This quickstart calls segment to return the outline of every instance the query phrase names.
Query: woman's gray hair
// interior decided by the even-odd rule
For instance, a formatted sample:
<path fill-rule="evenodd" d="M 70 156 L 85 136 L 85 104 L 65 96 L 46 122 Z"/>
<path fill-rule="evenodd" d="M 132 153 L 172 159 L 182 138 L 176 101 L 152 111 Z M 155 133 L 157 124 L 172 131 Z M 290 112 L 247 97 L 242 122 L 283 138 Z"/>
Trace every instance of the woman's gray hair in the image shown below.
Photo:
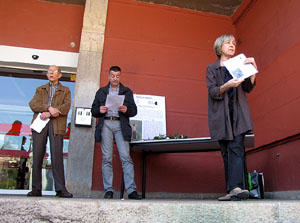
<path fill-rule="evenodd" d="M 235 37 L 231 34 L 225 34 L 221 36 L 216 39 L 214 45 L 214 49 L 216 54 L 220 59 L 222 52 L 222 46 L 226 41 L 231 39 L 235 39 Z"/>

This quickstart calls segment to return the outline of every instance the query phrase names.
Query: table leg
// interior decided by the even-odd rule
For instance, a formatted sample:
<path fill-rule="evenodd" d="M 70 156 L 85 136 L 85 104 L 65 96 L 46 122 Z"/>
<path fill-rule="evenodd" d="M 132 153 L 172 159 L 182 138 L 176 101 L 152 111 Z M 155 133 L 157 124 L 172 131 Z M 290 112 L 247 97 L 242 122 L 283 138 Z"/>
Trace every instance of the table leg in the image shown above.
<path fill-rule="evenodd" d="M 143 167 L 142 180 L 142 198 L 145 199 L 146 185 L 146 160 L 147 152 L 142 152 L 142 159 L 143 165 L 142 169 Z"/>
<path fill-rule="evenodd" d="M 121 187 L 120 192 L 120 199 L 123 199 L 124 193 L 124 174 L 122 173 Z"/>

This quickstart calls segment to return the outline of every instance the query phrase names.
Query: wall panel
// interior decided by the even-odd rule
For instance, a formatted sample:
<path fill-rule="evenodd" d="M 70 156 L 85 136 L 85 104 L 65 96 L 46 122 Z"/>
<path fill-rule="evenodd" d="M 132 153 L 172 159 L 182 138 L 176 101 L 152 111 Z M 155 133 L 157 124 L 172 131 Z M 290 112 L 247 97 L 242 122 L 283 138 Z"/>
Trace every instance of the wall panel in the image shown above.
<path fill-rule="evenodd" d="M 297 114 L 300 106 L 300 92 L 297 87 L 300 80 L 299 71 L 300 65 L 297 61 L 300 44 L 300 31 L 299 27 L 300 17 L 299 11 L 300 1 L 294 0 L 282 2 L 270 0 L 255 2 L 240 19 L 236 21 L 237 34 L 241 43 L 239 46 L 239 50 L 249 56 L 255 57 L 258 66 L 259 72 L 257 76 L 257 85 L 253 92 L 250 94 L 249 99 L 255 126 L 256 142 L 256 146 L 261 146 L 286 137 L 296 134 L 300 132 L 300 120 Z"/>
<path fill-rule="evenodd" d="M 53 3 L 36 0 L 1 0 L 0 5 L 1 16 L 0 25 L 0 45 L 14 46 L 41 49 L 55 50 L 73 52 L 78 52 L 79 50 L 80 40 L 83 20 L 84 6 L 73 5 Z M 75 42 L 75 47 L 71 47 L 70 42 Z"/>
<path fill-rule="evenodd" d="M 229 17 L 221 16 L 189 10 L 128 0 L 111 0 L 109 2 L 102 68 L 100 86 L 106 85 L 109 67 L 113 65 L 118 65 L 123 69 L 121 81 L 132 89 L 134 93 L 166 96 L 167 135 L 172 135 L 176 133 L 186 135 L 190 137 L 205 137 L 209 136 L 207 120 L 207 107 L 206 66 L 217 59 L 213 50 L 213 44 L 217 36 L 227 32 L 234 33 L 235 29 Z M 222 165 L 220 153 L 199 153 L 195 154 L 172 154 L 150 155 L 147 160 L 148 169 L 147 176 L 147 191 L 185 193 L 209 193 L 225 191 Z M 140 165 L 140 154 L 133 153 L 135 164 Z M 141 176 L 141 169 L 136 167 L 136 177 Z M 114 171 L 117 173 L 121 171 L 117 165 Z M 140 190 L 140 182 L 137 180 L 138 190 Z M 100 177 L 94 176 L 95 181 Z M 221 161 L 216 163 L 215 159 Z"/>

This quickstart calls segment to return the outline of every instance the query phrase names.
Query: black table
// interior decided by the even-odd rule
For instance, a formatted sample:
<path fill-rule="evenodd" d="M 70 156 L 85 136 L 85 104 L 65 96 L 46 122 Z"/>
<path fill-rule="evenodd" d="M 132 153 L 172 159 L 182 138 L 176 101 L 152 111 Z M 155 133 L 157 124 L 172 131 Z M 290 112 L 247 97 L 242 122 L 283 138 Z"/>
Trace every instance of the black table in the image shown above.
<path fill-rule="evenodd" d="M 175 139 L 152 140 L 134 141 L 130 142 L 131 151 L 138 152 L 142 152 L 142 169 L 143 167 L 142 176 L 142 197 L 145 198 L 146 174 L 146 158 L 148 154 L 153 153 L 180 153 L 201 152 L 205 152 L 220 151 L 220 147 L 217 140 L 213 140 L 209 137 L 203 137 L 201 138 Z M 254 148 L 254 134 L 247 134 L 245 137 L 245 148 Z M 124 181 L 122 180 L 121 190 L 120 197 L 123 198 L 124 186 Z"/>

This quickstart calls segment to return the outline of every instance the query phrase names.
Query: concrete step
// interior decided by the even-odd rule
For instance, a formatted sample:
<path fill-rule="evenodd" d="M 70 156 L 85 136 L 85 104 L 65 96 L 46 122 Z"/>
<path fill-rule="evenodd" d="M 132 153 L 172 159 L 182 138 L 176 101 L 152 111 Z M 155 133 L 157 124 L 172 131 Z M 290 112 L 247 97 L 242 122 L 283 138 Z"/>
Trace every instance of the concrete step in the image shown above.
<path fill-rule="evenodd" d="M 122 200 L 118 199 L 107 200 L 101 199 L 76 198 L 68 199 L 56 198 L 52 196 L 47 196 L 31 198 L 23 196 L 0 195 L 0 222 L 80 222 L 99 222 L 103 223 L 134 222 L 149 222 L 153 223 L 166 222 L 174 223 L 178 222 L 191 223 L 201 222 L 206 223 L 214 222 L 219 223 L 245 222 L 250 223 L 254 222 L 273 223 L 300 223 L 300 200 L 251 200 L 241 201 L 219 202 L 215 200 L 164 200 L 160 199 L 130 200 L 126 199 Z"/>

